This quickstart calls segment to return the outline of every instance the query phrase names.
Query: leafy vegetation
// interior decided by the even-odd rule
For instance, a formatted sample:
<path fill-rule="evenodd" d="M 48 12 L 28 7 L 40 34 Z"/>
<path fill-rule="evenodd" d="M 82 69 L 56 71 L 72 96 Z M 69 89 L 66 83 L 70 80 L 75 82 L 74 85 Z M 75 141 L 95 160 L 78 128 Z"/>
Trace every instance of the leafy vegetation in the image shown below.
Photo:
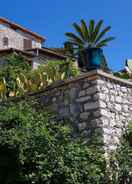
<path fill-rule="evenodd" d="M 85 68 L 88 63 L 85 63 L 89 61 L 87 61 L 87 55 L 88 49 L 93 48 L 101 48 L 105 46 L 107 46 L 108 42 L 112 41 L 115 38 L 113 37 L 105 37 L 106 33 L 110 31 L 111 27 L 109 26 L 103 29 L 101 29 L 103 24 L 103 20 L 101 20 L 96 24 L 94 20 L 90 20 L 88 25 L 84 20 L 81 20 L 81 21 L 80 25 L 76 23 L 73 24 L 74 30 L 75 28 L 76 33 L 72 33 L 70 32 L 66 33 L 67 38 L 68 36 L 68 40 L 65 44 L 65 48 L 68 53 L 68 49 L 71 55 L 75 56 L 77 55 L 79 65 L 81 68 Z M 100 67 L 102 70 L 109 71 L 108 65 L 106 61 L 105 56 L 103 60 Z"/>
<path fill-rule="evenodd" d="M 18 96 L 22 95 L 27 92 L 32 92 L 37 91 L 41 89 L 43 89 L 54 82 L 60 80 L 64 80 L 70 78 L 79 74 L 79 71 L 75 65 L 74 62 L 70 61 L 51 61 L 35 70 L 31 70 L 31 68 L 28 62 L 21 56 L 14 54 L 7 59 L 8 63 L 0 69 L 0 94 L 2 99 L 5 99 L 10 96 Z"/>
<path fill-rule="evenodd" d="M 19 55 L 15 53 L 6 58 L 5 64 L 0 68 L 0 91 L 1 97 L 5 99 L 7 97 L 12 96 L 16 96 L 17 94 L 17 88 L 16 79 L 17 77 L 21 72 L 26 73 L 31 70 L 31 67 L 28 61 L 21 55 Z"/>
<path fill-rule="evenodd" d="M 67 122 L 55 122 L 55 116 L 50 113 L 35 109 L 37 104 L 29 104 L 22 102 L 15 105 L 11 104 L 1 107 L 0 114 L 0 158 L 0 170 L 2 174 L 0 174 L 0 183 L 5 184 L 28 184 L 32 183 L 37 184 L 91 184 L 104 184 L 105 161 L 101 153 L 97 150 L 84 145 L 81 139 L 73 139 L 71 135 L 72 134 L 72 130 L 70 126 Z"/>
<path fill-rule="evenodd" d="M 114 184 L 131 184 L 132 182 L 132 123 L 130 123 L 127 129 L 122 138 L 121 144 L 116 153 L 114 153 L 111 159 L 111 165 L 112 171 L 111 176 L 112 174 L 112 179 L 111 183 Z"/>
<path fill-rule="evenodd" d="M 114 74 L 113 72 L 114 76 L 124 79 L 128 79 L 126 80 L 130 79 L 129 75 L 130 74 L 126 73 L 121 72 L 123 73 L 119 72 L 114 72 Z"/>
<path fill-rule="evenodd" d="M 68 43 L 69 43 L 74 46 L 74 48 L 80 51 L 81 50 L 89 48 L 100 48 L 107 45 L 108 42 L 113 40 L 115 38 L 113 37 L 104 38 L 105 34 L 109 31 L 110 31 L 111 27 L 109 26 L 105 28 L 101 31 L 101 28 L 103 24 L 103 20 L 100 20 L 96 25 L 94 20 L 90 20 L 89 25 L 83 20 L 81 20 L 81 24 L 79 25 L 76 23 L 73 24 L 73 26 L 77 34 L 77 35 L 73 33 L 66 33 L 66 35 L 69 39 L 68 38 Z"/>

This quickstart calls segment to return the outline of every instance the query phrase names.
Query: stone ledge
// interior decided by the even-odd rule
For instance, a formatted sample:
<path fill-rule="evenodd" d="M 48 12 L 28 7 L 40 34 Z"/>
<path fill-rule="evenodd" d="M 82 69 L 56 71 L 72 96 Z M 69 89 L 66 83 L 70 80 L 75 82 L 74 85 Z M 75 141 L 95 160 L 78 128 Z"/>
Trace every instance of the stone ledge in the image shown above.
<path fill-rule="evenodd" d="M 127 85 L 132 86 L 132 82 L 129 81 L 124 79 L 119 78 L 111 74 L 109 74 L 105 72 L 104 72 L 101 70 L 96 70 L 96 74 L 102 77 L 109 78 L 107 79 L 113 80 L 117 82 L 123 83 L 123 84 Z"/>
<path fill-rule="evenodd" d="M 102 71 L 103 70 L 94 70 L 90 71 L 79 76 L 75 77 L 74 78 L 63 81 L 57 81 L 53 84 L 52 84 L 46 88 L 41 90 L 37 92 L 30 93 L 24 94 L 27 96 L 32 96 L 46 92 L 50 91 L 50 90 L 66 86 L 70 84 L 70 83 L 74 83 L 84 79 L 88 79 L 89 81 L 93 81 L 97 79 L 99 79 L 99 77 L 103 77 L 108 79 L 111 80 L 121 83 L 125 85 L 130 86 L 132 87 L 132 82 L 128 81 L 124 79 L 121 79 L 112 75 Z"/>
<path fill-rule="evenodd" d="M 132 82 L 128 81 L 124 79 L 121 79 L 112 75 L 102 71 L 103 70 L 93 70 L 91 71 L 90 71 L 86 73 L 79 75 L 81 76 L 74 77 L 74 78 L 63 81 L 58 81 L 53 84 L 52 84 L 46 88 L 36 92 L 27 93 L 23 96 L 21 97 L 17 97 L 9 98 L 8 100 L 14 101 L 20 99 L 27 98 L 25 97 L 35 96 L 40 94 L 45 93 L 51 90 L 66 86 L 72 83 L 74 83 L 84 79 L 88 79 L 88 81 L 93 81 L 100 78 L 100 77 L 108 79 L 112 81 L 114 81 L 120 83 L 121 83 L 127 86 L 131 86 L 132 88 Z"/>

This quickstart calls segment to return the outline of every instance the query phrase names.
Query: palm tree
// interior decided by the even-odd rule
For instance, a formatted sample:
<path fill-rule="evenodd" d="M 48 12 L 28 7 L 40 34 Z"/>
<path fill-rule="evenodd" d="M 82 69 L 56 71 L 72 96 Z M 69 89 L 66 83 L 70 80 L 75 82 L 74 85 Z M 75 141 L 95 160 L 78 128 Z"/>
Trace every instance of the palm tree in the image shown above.
<path fill-rule="evenodd" d="M 103 29 L 101 29 L 103 24 L 103 20 L 100 20 L 96 25 L 94 20 L 90 20 L 88 26 L 84 20 L 81 20 L 81 24 L 79 25 L 76 23 L 73 24 L 73 26 L 77 34 L 72 33 L 70 32 L 66 33 L 66 35 L 68 38 L 68 39 L 67 43 L 72 45 L 74 51 L 74 55 L 78 55 L 81 56 L 82 59 L 81 60 L 80 67 L 82 67 L 86 65 L 86 52 L 84 52 L 88 49 L 97 48 L 103 48 L 101 47 L 107 46 L 108 42 L 112 41 L 115 38 L 113 37 L 105 37 L 105 34 L 110 31 L 111 27 L 109 26 Z"/>
<path fill-rule="evenodd" d="M 109 26 L 105 28 L 101 31 L 101 28 L 103 24 L 103 20 L 100 20 L 96 25 L 94 20 L 90 20 L 89 24 L 88 26 L 84 20 L 81 20 L 81 25 L 79 25 L 76 23 L 73 24 L 73 28 L 74 26 L 76 33 L 77 31 L 77 35 L 73 33 L 66 33 L 66 35 L 68 38 L 68 43 L 69 43 L 74 46 L 74 48 L 80 49 L 93 48 L 100 48 L 106 46 L 108 42 L 113 40 L 114 38 L 115 37 L 110 37 L 104 38 L 105 34 L 109 31 L 110 31 L 111 27 Z"/>

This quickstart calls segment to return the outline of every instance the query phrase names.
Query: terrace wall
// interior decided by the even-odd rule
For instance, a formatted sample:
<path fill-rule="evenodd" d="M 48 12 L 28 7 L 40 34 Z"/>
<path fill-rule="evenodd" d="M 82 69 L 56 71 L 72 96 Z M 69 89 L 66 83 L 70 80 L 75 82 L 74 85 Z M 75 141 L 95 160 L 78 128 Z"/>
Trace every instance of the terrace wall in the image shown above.
<path fill-rule="evenodd" d="M 99 70 L 95 71 L 92 71 L 82 75 L 74 79 L 69 80 L 64 82 L 57 83 L 47 89 L 35 94 L 29 95 L 35 97 L 44 108 L 49 108 L 58 113 L 58 119 L 70 119 L 77 131 L 75 132 L 80 132 L 85 139 L 87 143 L 94 142 L 99 145 L 103 145 L 106 152 L 110 152 L 116 149 L 117 146 L 120 142 L 120 138 L 124 129 L 127 127 L 128 122 L 132 120 L 132 83 L 128 81 L 115 77 L 111 74 L 105 73 Z"/>

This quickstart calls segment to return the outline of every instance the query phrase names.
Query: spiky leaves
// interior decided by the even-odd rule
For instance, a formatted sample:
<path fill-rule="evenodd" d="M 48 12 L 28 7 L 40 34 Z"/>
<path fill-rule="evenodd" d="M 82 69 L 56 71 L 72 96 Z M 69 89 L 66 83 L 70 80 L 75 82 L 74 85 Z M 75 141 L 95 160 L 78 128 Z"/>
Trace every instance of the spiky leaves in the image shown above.
<path fill-rule="evenodd" d="M 75 48 L 81 49 L 90 48 L 99 48 L 103 47 L 107 45 L 110 40 L 111 42 L 114 38 L 115 37 L 110 37 L 104 38 L 105 34 L 110 31 L 111 27 L 109 26 L 101 30 L 103 24 L 103 20 L 100 20 L 96 25 L 94 20 L 90 20 L 89 24 L 87 26 L 87 23 L 83 20 L 81 20 L 81 24 L 74 23 L 73 26 L 77 34 L 71 33 L 66 33 L 66 35 L 68 38 L 68 42 L 72 44 Z"/>

